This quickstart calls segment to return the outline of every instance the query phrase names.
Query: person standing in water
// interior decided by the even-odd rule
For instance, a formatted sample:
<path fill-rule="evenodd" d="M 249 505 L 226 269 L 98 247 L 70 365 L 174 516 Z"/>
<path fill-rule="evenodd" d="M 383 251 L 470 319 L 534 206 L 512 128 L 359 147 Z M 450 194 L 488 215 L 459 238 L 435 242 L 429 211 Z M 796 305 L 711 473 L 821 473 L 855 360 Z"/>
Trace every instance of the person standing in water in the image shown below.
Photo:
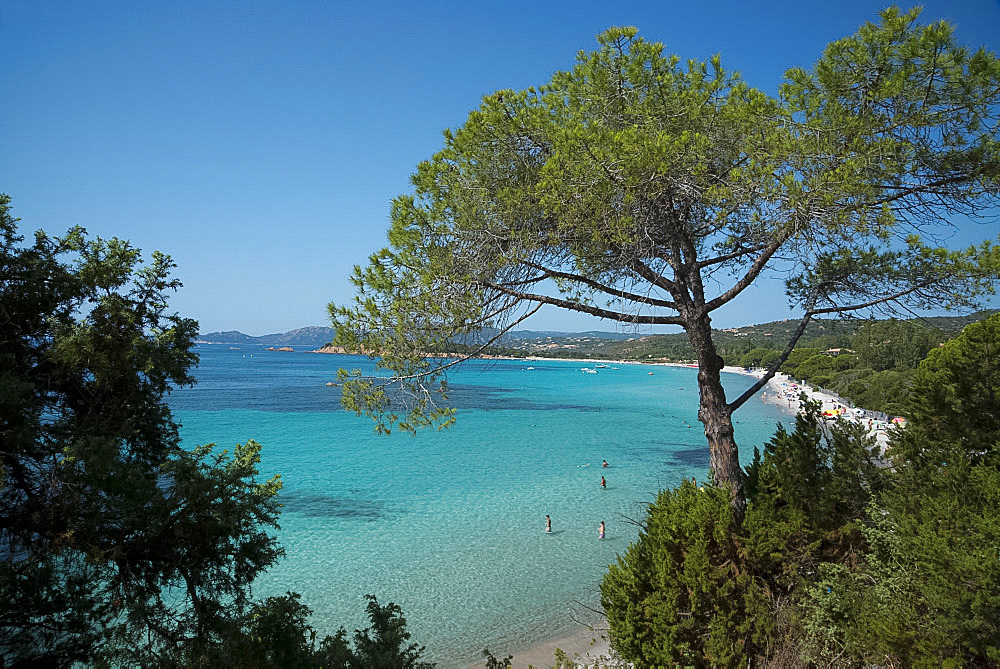
<path fill-rule="evenodd" d="M 605 537 L 605 525 L 604 521 L 601 521 L 599 527 L 599 539 L 603 540 Z"/>
<path fill-rule="evenodd" d="M 607 460 L 603 460 L 602 463 L 602 467 L 605 468 L 609 467 Z"/>
<path fill-rule="evenodd" d="M 604 476 L 602 474 L 601 481 L 601 487 L 606 490 L 606 481 Z"/>
<path fill-rule="evenodd" d="M 551 519 L 550 517 L 547 513 L 545 517 L 546 518 L 545 531 L 547 533 L 551 533 Z"/>

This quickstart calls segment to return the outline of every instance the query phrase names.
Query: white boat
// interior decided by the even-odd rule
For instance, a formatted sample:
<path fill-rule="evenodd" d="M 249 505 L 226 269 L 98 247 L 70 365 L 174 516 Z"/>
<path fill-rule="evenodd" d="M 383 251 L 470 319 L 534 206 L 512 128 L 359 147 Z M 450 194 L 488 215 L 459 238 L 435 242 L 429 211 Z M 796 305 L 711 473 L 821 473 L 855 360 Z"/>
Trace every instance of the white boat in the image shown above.
<path fill-rule="evenodd" d="M 591 373 L 596 374 L 597 370 L 593 368 L 581 368 L 581 371 L 585 373 Z"/>

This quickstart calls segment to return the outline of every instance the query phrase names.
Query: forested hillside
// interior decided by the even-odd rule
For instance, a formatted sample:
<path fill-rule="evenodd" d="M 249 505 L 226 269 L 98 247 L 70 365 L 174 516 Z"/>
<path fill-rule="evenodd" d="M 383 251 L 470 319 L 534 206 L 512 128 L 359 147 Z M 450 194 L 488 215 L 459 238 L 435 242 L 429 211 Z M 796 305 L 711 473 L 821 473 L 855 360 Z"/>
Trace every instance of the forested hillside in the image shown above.
<path fill-rule="evenodd" d="M 564 333 L 560 335 L 508 341 L 504 349 L 508 351 L 521 350 L 528 354 L 546 357 L 568 357 L 683 362 L 693 360 L 695 356 L 685 333 L 638 336 L 624 340 L 613 340 L 584 333 Z M 797 322 L 784 320 L 713 331 L 713 337 L 727 364 L 738 365 L 746 354 L 756 349 L 779 351 L 783 349 Z M 858 331 L 874 323 L 885 322 L 854 319 L 816 319 L 808 325 L 796 348 L 823 349 L 850 348 Z M 997 310 L 988 310 L 965 316 L 929 317 L 896 322 L 912 323 L 918 329 L 940 332 L 944 340 L 954 337 L 968 324 L 984 319 Z"/>

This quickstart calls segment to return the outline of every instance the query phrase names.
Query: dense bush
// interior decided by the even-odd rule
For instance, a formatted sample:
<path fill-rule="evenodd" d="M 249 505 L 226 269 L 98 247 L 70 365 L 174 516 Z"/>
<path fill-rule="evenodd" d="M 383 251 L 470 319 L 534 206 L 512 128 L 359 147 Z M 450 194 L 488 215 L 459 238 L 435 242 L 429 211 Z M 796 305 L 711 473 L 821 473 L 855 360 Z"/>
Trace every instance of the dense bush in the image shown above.
<path fill-rule="evenodd" d="M 794 431 L 779 430 L 747 470 L 748 509 L 742 526 L 734 520 L 727 491 L 712 487 L 700 489 L 687 482 L 675 489 L 662 492 L 650 507 L 639 540 L 611 567 L 602 584 L 602 604 L 606 610 L 615 647 L 622 657 L 641 666 L 684 664 L 744 665 L 752 658 L 779 656 L 799 642 L 801 613 L 793 605 L 805 597 L 811 576 L 823 561 L 840 561 L 862 541 L 855 519 L 882 485 L 882 474 L 874 463 L 873 442 L 856 430 L 838 430 L 826 435 L 820 424 L 817 407 L 813 406 L 798 420 Z"/>
<path fill-rule="evenodd" d="M 374 596 L 368 595 L 367 612 L 371 625 L 363 630 L 354 630 L 352 649 L 345 628 L 340 628 L 335 635 L 318 640 L 317 632 L 308 622 L 311 612 L 296 592 L 279 597 L 271 597 L 257 604 L 241 619 L 232 621 L 222 642 L 200 654 L 184 657 L 178 664 L 183 666 L 222 667 L 241 667 L 253 669 L 281 669 L 288 667 L 307 669 L 428 669 L 435 665 L 420 661 L 424 648 L 409 642 L 410 637 L 400 607 L 392 603 L 380 605 Z"/>
<path fill-rule="evenodd" d="M 734 529 L 735 522 L 727 491 L 712 487 L 700 491 L 692 482 L 685 482 L 679 488 L 662 492 L 651 507 L 640 539 L 611 567 L 602 584 L 602 604 L 607 614 L 615 647 L 623 657 L 651 667 L 699 662 L 699 657 L 720 665 L 740 664 L 750 651 L 746 645 L 748 639 L 760 636 L 755 621 L 763 622 L 767 618 L 749 601 L 757 590 L 751 576 L 744 568 Z"/>

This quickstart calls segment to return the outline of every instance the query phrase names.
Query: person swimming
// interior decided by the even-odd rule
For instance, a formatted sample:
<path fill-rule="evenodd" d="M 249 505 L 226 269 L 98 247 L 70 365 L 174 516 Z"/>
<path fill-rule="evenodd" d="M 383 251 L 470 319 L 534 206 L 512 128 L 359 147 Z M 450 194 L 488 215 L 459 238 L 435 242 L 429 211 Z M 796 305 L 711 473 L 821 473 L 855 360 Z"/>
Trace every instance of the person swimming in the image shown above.
<path fill-rule="evenodd" d="M 599 535 L 599 539 L 602 540 L 605 538 L 605 525 L 604 521 L 601 521 L 599 526 L 599 530 L 598 535 Z"/>
<path fill-rule="evenodd" d="M 604 468 L 608 468 L 609 466 L 607 460 L 603 460 L 602 463 L 602 467 Z"/>

